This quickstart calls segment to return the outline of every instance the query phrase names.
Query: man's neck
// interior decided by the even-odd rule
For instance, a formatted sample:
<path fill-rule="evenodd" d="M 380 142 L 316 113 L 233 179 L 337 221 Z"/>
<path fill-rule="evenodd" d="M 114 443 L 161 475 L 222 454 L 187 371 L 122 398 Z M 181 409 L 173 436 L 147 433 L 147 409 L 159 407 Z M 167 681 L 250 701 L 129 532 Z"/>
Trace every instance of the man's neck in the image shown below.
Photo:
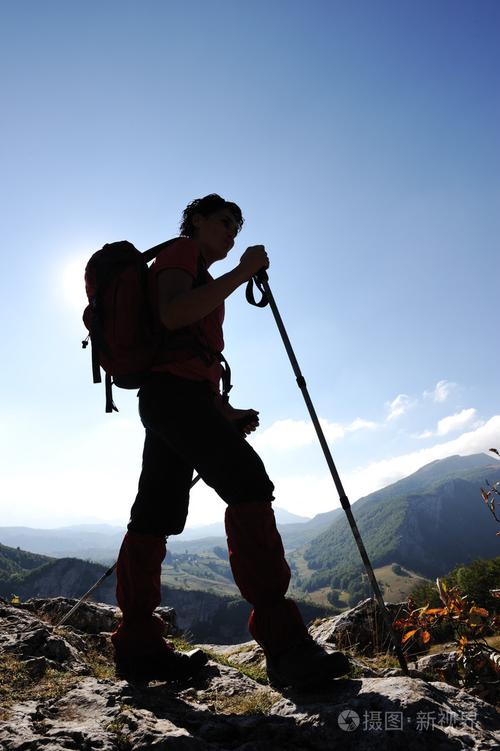
<path fill-rule="evenodd" d="M 199 243 L 200 247 L 200 252 L 205 262 L 207 270 L 217 259 L 214 258 L 209 247 Z"/>

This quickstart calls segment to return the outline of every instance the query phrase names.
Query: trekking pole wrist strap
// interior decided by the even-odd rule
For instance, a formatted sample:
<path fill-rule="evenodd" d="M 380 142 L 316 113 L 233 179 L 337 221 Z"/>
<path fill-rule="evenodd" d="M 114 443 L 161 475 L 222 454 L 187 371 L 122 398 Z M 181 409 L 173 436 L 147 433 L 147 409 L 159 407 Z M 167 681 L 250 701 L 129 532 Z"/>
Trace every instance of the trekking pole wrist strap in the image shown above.
<path fill-rule="evenodd" d="M 268 280 L 268 276 L 265 269 L 262 269 L 249 279 L 246 288 L 246 296 L 247 302 L 254 306 L 262 308 L 266 306 L 269 301 L 263 285 L 263 282 Z M 253 286 L 254 284 L 258 288 L 262 295 L 260 300 L 256 302 Z"/>

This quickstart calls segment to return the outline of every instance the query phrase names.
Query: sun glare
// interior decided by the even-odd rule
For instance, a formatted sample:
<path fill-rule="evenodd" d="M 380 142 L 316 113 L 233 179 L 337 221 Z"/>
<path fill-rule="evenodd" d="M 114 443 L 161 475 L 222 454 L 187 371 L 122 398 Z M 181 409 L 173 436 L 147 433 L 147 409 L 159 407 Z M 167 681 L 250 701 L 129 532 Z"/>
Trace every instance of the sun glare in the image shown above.
<path fill-rule="evenodd" d="M 67 260 L 62 269 L 61 278 L 61 283 L 62 297 L 66 305 L 74 310 L 82 311 L 87 303 L 84 281 L 84 274 L 85 266 L 88 260 L 89 254 L 77 256 Z"/>

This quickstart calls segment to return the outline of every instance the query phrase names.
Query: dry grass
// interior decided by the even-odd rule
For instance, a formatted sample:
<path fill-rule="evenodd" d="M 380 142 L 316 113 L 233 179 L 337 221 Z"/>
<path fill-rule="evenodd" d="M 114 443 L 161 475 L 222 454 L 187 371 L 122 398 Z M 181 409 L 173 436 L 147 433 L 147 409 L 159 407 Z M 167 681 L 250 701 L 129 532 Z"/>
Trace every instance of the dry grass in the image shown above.
<path fill-rule="evenodd" d="M 15 656 L 7 653 L 3 655 L 0 665 L 0 703 L 7 709 L 17 702 L 31 700 L 49 700 L 58 699 L 81 680 L 77 676 L 50 668 L 40 677 L 33 676 L 27 669 L 22 660 Z"/>
<path fill-rule="evenodd" d="M 220 664 L 233 668 L 261 685 L 268 685 L 269 683 L 266 670 L 259 665 L 255 666 L 238 664 L 225 657 L 210 650 L 205 649 L 206 654 L 214 661 Z"/>
<path fill-rule="evenodd" d="M 182 651 L 189 651 L 195 648 L 194 644 L 190 641 L 188 635 L 184 634 L 176 636 L 169 635 L 165 637 L 168 642 L 177 650 Z"/>
<path fill-rule="evenodd" d="M 391 603 L 398 603 L 406 600 L 414 588 L 429 580 L 402 566 L 401 569 L 406 572 L 407 576 L 396 574 L 392 569 L 392 564 L 388 564 L 382 567 L 375 568 L 374 573 L 377 580 L 383 587 L 383 591 L 384 601 Z"/>
<path fill-rule="evenodd" d="M 376 671 L 382 671 L 386 669 L 401 668 L 397 658 L 387 653 L 379 653 L 372 657 L 360 656 L 353 651 L 347 655 L 355 659 L 360 663 Z M 360 672 L 354 665 L 348 677 L 356 677 Z"/>
<path fill-rule="evenodd" d="M 41 676 L 36 670 L 32 670 L 21 657 L 7 653 L 3 653 L 0 662 L 0 703 L 4 709 L 4 714 L 13 705 L 18 702 L 31 700 L 42 701 L 57 700 L 74 687 L 81 681 L 81 677 L 68 672 L 48 667 Z M 108 656 L 93 648 L 89 648 L 81 655 L 89 667 L 93 676 L 99 679 L 109 679 L 113 681 L 116 677 L 114 663 Z M 0 720 L 5 719 L 0 714 Z"/>
<path fill-rule="evenodd" d="M 85 661 L 91 670 L 93 677 L 102 680 L 116 680 L 116 675 L 115 666 L 113 660 L 97 651 L 98 650 L 89 650 L 84 656 Z"/>
<path fill-rule="evenodd" d="M 270 709 L 282 696 L 270 690 L 259 690 L 248 694 L 243 694 L 231 696 L 223 695 L 217 695 L 213 703 L 213 709 L 217 714 L 232 715 L 267 715 Z"/>
<path fill-rule="evenodd" d="M 115 746 L 118 751 L 132 751 L 133 748 L 132 743 L 129 737 L 129 730 L 127 724 L 122 716 L 118 716 L 104 728 L 109 733 L 113 734 Z"/>

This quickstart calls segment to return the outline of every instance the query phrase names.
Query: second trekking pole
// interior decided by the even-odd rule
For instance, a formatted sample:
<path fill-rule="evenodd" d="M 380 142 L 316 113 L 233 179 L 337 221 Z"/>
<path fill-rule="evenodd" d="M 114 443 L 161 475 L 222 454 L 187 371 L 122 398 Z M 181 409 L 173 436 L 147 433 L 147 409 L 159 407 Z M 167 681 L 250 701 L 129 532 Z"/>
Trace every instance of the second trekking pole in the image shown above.
<path fill-rule="evenodd" d="M 280 314 L 268 283 L 268 276 L 266 271 L 263 269 L 248 282 L 246 296 L 249 303 L 258 307 L 264 307 L 269 304 L 275 319 L 281 337 L 308 410 L 327 463 L 338 493 L 340 502 L 346 515 L 366 571 L 386 626 L 394 646 L 395 652 L 404 675 L 408 675 L 408 669 L 406 659 L 399 640 L 393 628 L 390 616 L 386 607 L 370 561 L 353 515 L 351 507 L 335 465 L 328 445 L 307 388 L 306 382 L 302 374 Z M 257 302 L 254 297 L 253 289 L 254 282 L 262 294 L 261 300 Z"/>

